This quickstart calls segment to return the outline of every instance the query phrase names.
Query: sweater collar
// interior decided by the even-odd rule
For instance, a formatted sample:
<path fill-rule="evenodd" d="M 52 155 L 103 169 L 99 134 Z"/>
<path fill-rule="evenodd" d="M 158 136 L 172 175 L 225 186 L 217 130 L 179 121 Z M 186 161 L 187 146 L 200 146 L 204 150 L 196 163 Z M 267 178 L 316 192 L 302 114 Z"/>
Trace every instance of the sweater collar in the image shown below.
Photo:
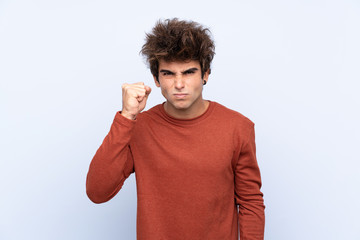
<path fill-rule="evenodd" d="M 162 117 L 167 121 L 173 124 L 180 125 L 191 125 L 196 124 L 204 120 L 211 115 L 212 112 L 216 104 L 217 103 L 207 100 L 210 102 L 209 103 L 208 107 L 204 113 L 194 118 L 186 119 L 179 119 L 171 116 L 165 111 L 164 106 L 165 102 L 161 104 L 158 105 L 158 108 L 160 112 Z"/>

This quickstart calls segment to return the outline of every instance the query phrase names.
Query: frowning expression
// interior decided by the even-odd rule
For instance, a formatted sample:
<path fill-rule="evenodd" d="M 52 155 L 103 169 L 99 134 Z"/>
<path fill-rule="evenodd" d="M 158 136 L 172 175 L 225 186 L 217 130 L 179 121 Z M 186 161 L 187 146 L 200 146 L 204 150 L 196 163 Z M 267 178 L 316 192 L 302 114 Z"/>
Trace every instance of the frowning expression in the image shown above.
<path fill-rule="evenodd" d="M 165 110 L 171 115 L 175 116 L 182 115 L 197 115 L 197 113 L 203 110 L 205 104 L 203 98 L 202 98 L 203 82 L 208 80 L 209 72 L 205 72 L 202 78 L 201 69 L 199 61 L 192 60 L 188 61 L 174 61 L 170 62 L 162 60 L 159 61 L 159 83 L 154 75 L 155 85 L 161 88 L 162 95 L 166 98 Z"/>

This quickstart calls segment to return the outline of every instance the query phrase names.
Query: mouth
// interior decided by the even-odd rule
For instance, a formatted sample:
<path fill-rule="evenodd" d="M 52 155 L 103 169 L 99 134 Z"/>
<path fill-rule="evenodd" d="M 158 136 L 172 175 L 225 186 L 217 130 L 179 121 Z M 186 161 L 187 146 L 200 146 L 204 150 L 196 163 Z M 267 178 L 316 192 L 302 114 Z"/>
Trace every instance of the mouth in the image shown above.
<path fill-rule="evenodd" d="M 178 99 L 184 98 L 189 94 L 186 93 L 175 93 L 173 94 L 175 98 L 180 98 Z"/>
<path fill-rule="evenodd" d="M 176 93 L 174 94 L 173 94 L 176 99 L 181 99 L 185 98 L 188 94 L 184 93 Z"/>

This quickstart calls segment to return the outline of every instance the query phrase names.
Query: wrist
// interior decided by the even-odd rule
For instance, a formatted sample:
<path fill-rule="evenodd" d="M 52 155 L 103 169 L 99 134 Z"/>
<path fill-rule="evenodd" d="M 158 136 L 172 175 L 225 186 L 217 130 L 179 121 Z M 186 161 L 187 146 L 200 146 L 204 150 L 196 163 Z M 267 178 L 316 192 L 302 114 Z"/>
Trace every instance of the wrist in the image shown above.
<path fill-rule="evenodd" d="M 121 113 L 121 115 L 131 120 L 135 120 L 136 119 L 136 115 L 129 113 L 123 110 L 119 113 Z"/>

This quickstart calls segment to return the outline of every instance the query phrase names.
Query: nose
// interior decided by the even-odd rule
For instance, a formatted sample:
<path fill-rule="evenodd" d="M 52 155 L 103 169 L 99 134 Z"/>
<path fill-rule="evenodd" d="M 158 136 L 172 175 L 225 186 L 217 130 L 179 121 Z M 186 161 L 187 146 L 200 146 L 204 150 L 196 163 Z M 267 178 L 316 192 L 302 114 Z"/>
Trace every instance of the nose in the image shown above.
<path fill-rule="evenodd" d="M 174 84 L 175 88 L 179 90 L 183 88 L 184 88 L 184 80 L 182 76 L 180 75 L 179 75 L 175 77 Z"/>

